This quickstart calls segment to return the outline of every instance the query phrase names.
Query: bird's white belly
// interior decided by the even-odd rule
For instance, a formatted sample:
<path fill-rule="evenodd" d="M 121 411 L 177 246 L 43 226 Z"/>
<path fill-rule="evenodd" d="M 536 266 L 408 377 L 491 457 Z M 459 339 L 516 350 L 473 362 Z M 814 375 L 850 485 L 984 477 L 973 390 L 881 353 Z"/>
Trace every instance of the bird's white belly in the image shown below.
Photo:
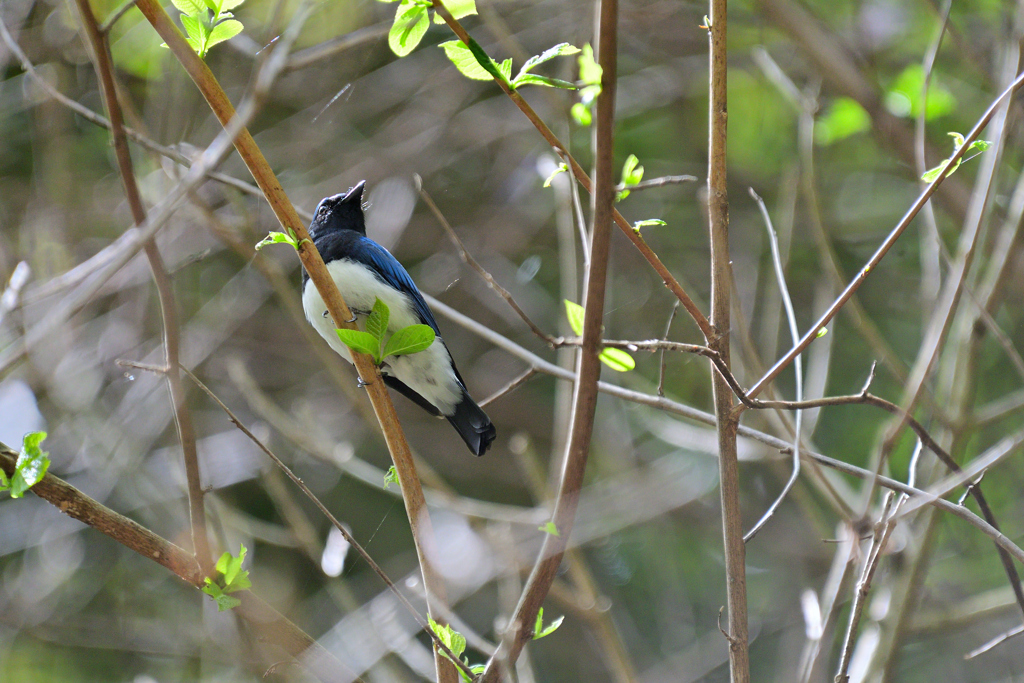
<path fill-rule="evenodd" d="M 443 415 L 452 415 L 455 405 L 462 399 L 462 389 L 454 373 L 451 359 L 442 340 L 439 336 L 428 349 L 416 354 L 386 358 L 382 372 L 394 376 L 439 409 Z M 371 311 L 377 297 L 388 306 L 390 313 L 388 330 L 391 334 L 400 329 L 420 322 L 407 295 L 381 282 L 365 265 L 341 258 L 326 265 L 350 310 L 365 312 Z M 303 292 L 302 301 L 307 320 L 338 354 L 351 364 L 352 360 L 350 349 L 340 341 L 335 331 L 335 326 L 318 291 L 312 281 L 308 279 Z M 365 313 L 356 313 L 360 328 L 364 327 Z"/>

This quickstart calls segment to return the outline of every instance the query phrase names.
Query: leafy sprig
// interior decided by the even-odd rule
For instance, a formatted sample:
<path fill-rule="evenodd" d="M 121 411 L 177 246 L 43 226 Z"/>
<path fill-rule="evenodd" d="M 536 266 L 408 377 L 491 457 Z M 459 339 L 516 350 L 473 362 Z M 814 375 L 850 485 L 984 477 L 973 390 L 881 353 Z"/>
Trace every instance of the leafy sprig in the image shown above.
<path fill-rule="evenodd" d="M 389 307 L 377 297 L 373 308 L 365 323 L 365 330 L 335 329 L 339 339 L 352 350 L 370 355 L 378 366 L 389 356 L 411 355 L 429 348 L 436 338 L 434 330 L 426 324 L 415 324 L 399 329 L 386 339 L 390 316 Z"/>
<path fill-rule="evenodd" d="M 466 648 L 467 642 L 465 636 L 455 630 L 449 625 L 441 625 L 432 619 L 429 619 L 429 623 L 432 630 L 441 642 L 445 644 L 456 657 L 460 658 L 463 663 L 475 674 L 483 673 L 486 667 L 484 664 L 470 665 L 467 657 L 462 656 Z M 462 670 L 459 669 L 460 676 L 465 681 L 469 682 L 473 680 Z M 451 657 L 445 652 L 441 651 L 442 656 L 451 661 Z"/>
<path fill-rule="evenodd" d="M 49 454 L 40 448 L 41 442 L 46 439 L 48 433 L 40 431 L 27 433 L 24 437 L 21 450 L 17 459 L 14 473 L 9 478 L 4 471 L 0 469 L 0 491 L 10 491 L 11 498 L 20 498 L 33 486 L 42 480 L 48 470 L 50 463 Z"/>
<path fill-rule="evenodd" d="M 203 59 L 212 47 L 239 34 L 244 28 L 241 22 L 233 18 L 232 10 L 242 4 L 245 0 L 171 0 L 175 7 L 182 13 L 180 19 L 186 33 L 185 38 L 194 51 Z"/>
<path fill-rule="evenodd" d="M 599 359 L 606 365 L 612 369 L 621 372 L 629 371 L 635 369 L 635 361 L 627 352 L 616 348 L 603 348 L 599 355 Z M 569 325 L 576 335 L 582 336 L 585 311 L 583 307 L 568 300 L 564 300 Z"/>
<path fill-rule="evenodd" d="M 949 132 L 948 135 L 954 138 L 954 150 L 950 157 L 937 166 L 929 170 L 922 175 L 922 180 L 929 183 L 934 181 L 945 171 L 945 177 L 948 177 L 957 170 L 962 162 L 968 159 L 963 158 L 968 153 L 976 150 L 979 154 L 987 149 L 991 146 L 991 142 L 982 140 L 976 140 L 969 145 L 964 156 L 961 156 L 951 168 L 947 169 L 953 156 L 955 156 L 964 145 L 965 139 L 963 135 L 957 132 Z"/>
<path fill-rule="evenodd" d="M 240 544 L 240 551 L 237 557 L 228 552 L 223 553 L 216 563 L 215 568 L 218 575 L 213 579 L 207 577 L 201 590 L 216 601 L 219 611 L 225 611 L 240 605 L 241 601 L 228 594 L 249 589 L 252 584 L 248 577 L 248 570 L 242 570 L 241 566 L 247 552 L 245 546 Z"/>
<path fill-rule="evenodd" d="M 643 178 L 644 168 L 639 162 L 638 158 L 634 155 L 630 154 L 624 163 L 622 170 L 620 184 L 625 187 L 633 186 L 639 184 Z M 615 202 L 622 201 L 630 195 L 630 189 L 623 189 L 617 193 Z"/>
<path fill-rule="evenodd" d="M 595 60 L 592 48 L 588 42 L 583 48 L 578 58 L 579 74 L 579 81 L 584 85 L 580 90 L 580 102 L 575 103 L 571 109 L 571 114 L 578 124 L 585 127 L 591 125 L 596 101 L 602 90 L 603 69 Z"/>

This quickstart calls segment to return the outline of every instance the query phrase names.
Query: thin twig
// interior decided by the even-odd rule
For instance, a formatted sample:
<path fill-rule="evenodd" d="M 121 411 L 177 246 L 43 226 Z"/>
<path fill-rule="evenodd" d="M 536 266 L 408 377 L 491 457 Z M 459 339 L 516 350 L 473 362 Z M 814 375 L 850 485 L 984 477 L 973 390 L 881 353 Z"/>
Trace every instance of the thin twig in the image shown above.
<path fill-rule="evenodd" d="M 709 321 L 641 236 L 623 216 L 613 207 L 613 220 L 620 230 L 634 245 L 659 275 L 667 288 L 676 296 L 695 322 L 706 339 L 714 335 L 714 331 Z M 560 156 L 564 155 L 573 174 L 588 192 L 593 192 L 593 185 L 591 179 L 569 152 L 567 147 L 560 141 L 526 101 L 516 90 L 512 90 L 503 79 L 494 79 L 496 84 L 524 114 L 542 136 Z M 433 0 L 433 8 L 463 43 L 468 46 L 474 42 L 460 22 L 454 18 L 440 0 Z"/>
<path fill-rule="evenodd" d="M 516 378 L 510 381 L 507 385 L 496 392 L 479 403 L 480 406 L 483 407 L 514 391 L 534 376 L 538 372 L 534 367 L 530 367 Z"/>
<path fill-rule="evenodd" d="M 575 176 L 571 176 L 569 185 L 572 202 L 573 214 L 577 228 L 579 234 L 584 265 L 584 272 L 589 272 L 590 247 L 588 233 L 586 225 L 586 220 L 580 196 L 579 187 L 579 183 Z M 567 151 L 559 153 L 567 167 L 571 166 L 571 157 Z"/>
<path fill-rule="evenodd" d="M 659 380 L 657 390 L 658 396 L 664 396 L 664 387 L 666 368 L 666 358 L 665 353 L 666 349 L 662 348 L 660 352 L 659 375 Z M 673 303 L 673 306 L 666 324 L 665 332 L 662 338 L 663 342 L 667 341 L 668 336 L 670 332 L 672 323 L 678 310 L 679 303 L 678 300 Z"/>
<path fill-rule="evenodd" d="M 920 195 L 870 258 L 839 296 L 811 327 L 801 340 L 771 367 L 765 375 L 749 391 L 750 397 L 756 397 L 767 383 L 775 379 L 790 362 L 813 342 L 821 329 L 825 327 L 863 283 L 869 274 L 885 256 L 945 178 L 945 174 L 940 174 Z M 963 155 L 996 113 L 1005 99 L 1024 83 L 1023 71 L 992 103 L 965 138 L 963 146 L 954 153 L 950 160 L 950 166 L 954 165 Z"/>
<path fill-rule="evenodd" d="M 538 327 L 518 304 L 510 293 L 495 280 L 491 274 L 478 263 L 468 251 L 459 237 L 423 186 L 422 179 L 417 173 L 414 177 L 415 185 L 421 198 L 435 216 L 458 251 L 461 259 L 481 277 L 493 291 L 497 293 L 517 314 L 527 325 L 534 334 L 550 345 L 554 339 Z"/>
<path fill-rule="evenodd" d="M 895 525 L 894 521 L 890 513 L 895 495 L 891 491 L 886 497 L 880 518 L 874 529 L 874 533 L 862 574 L 858 583 L 844 644 L 841 650 L 842 654 L 835 683 L 848 683 L 850 679 L 848 671 L 856 634 L 870 587 L 884 548 Z"/>
<path fill-rule="evenodd" d="M 696 182 L 698 177 L 690 175 L 678 175 L 676 176 L 666 176 L 642 181 L 636 184 L 630 185 L 618 184 L 615 188 L 617 192 L 627 191 L 634 192 L 663 187 L 670 185 L 682 184 L 692 182 Z"/>
<path fill-rule="evenodd" d="M 407 611 L 413 616 L 417 623 L 435 642 L 444 651 L 458 661 L 451 651 L 432 630 L 427 622 L 364 548 L 297 475 L 259 439 L 248 429 L 226 404 L 187 368 L 179 364 L 180 370 L 186 374 L 197 387 L 201 390 L 225 412 L 231 422 L 282 470 L 289 479 L 302 491 L 360 555 L 372 570 L 391 591 Z M 125 360 L 119 360 L 118 365 L 167 375 L 169 368 Z M 468 674 L 473 673 L 459 660 L 458 665 Z"/>
<path fill-rule="evenodd" d="M 116 22 L 120 20 L 135 4 L 136 0 L 125 0 L 121 6 L 114 10 L 108 18 L 99 28 L 99 33 L 106 36 Z"/>
<path fill-rule="evenodd" d="M 787 285 L 779 248 L 777 235 L 772 224 L 770 216 L 763 199 L 750 187 L 749 192 L 757 203 L 763 217 L 771 250 L 773 264 L 793 343 L 799 342 L 799 336 L 794 309 Z M 800 444 L 802 437 L 804 411 L 797 411 L 795 419 L 793 447 L 793 465 L 792 472 L 783 489 L 760 519 L 743 538 L 744 542 L 749 542 L 768 521 L 796 483 L 800 473 Z M 794 364 L 795 378 L 795 395 L 798 402 L 803 400 L 803 376 L 802 359 L 797 357 Z"/>

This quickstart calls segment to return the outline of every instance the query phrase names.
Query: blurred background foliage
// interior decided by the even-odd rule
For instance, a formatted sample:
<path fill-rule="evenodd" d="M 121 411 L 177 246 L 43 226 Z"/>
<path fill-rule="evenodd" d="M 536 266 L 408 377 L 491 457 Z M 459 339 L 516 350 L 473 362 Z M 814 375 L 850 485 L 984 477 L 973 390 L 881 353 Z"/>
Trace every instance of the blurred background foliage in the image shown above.
<path fill-rule="evenodd" d="M 779 236 L 799 328 L 806 331 L 839 290 L 822 253 L 826 243 L 846 279 L 856 272 L 918 195 L 920 171 L 906 145 L 923 110 L 931 167 L 952 152 L 951 130 L 966 133 L 1007 82 L 1000 66 L 1019 39 L 1020 3 L 1004 0 L 956 0 L 924 100 L 925 57 L 942 24 L 938 0 L 761 0 L 730 4 L 729 145 L 736 375 L 749 387 L 790 344 L 762 219 L 748 187 L 764 197 Z M 474 255 L 546 332 L 569 335 L 561 299 L 579 300 L 582 265 L 566 174 L 541 187 L 560 160 L 494 84 L 465 80 L 437 47 L 451 32 L 435 25 L 411 56 L 395 59 L 386 36 L 396 5 L 360 0 L 318 2 L 283 73 L 250 129 L 296 205 L 309 212 L 321 198 L 368 180 L 368 234 L 395 252 L 425 292 L 547 360 L 572 368 L 571 350 L 550 351 L 461 260 L 415 191 L 415 173 Z M 727 681 L 726 644 L 715 623 L 725 600 L 714 430 L 672 414 L 602 395 L 573 556 L 547 602 L 546 616 L 568 615 L 560 630 L 531 646 L 516 673 L 520 681 Z M 182 359 L 310 485 L 394 579 L 416 594 L 416 561 L 401 501 L 382 485 L 388 454 L 353 374 L 296 320 L 300 269 L 290 248 L 251 249 L 277 222 L 264 202 L 233 187 L 209 180 L 158 234 L 158 245 L 173 275 L 183 331 Z M 0 502 L 0 681 L 255 681 L 267 671 L 253 660 L 245 628 L 167 572 L 31 497 Z M 25 432 L 46 427 L 54 474 L 186 548 L 190 544 L 181 458 L 166 389 L 159 378 L 116 366 L 117 358 L 161 362 L 160 307 L 141 255 L 110 280 L 89 304 L 0 378 L 0 440 L 16 446 Z M 385 595 L 380 582 L 212 402 L 190 390 L 216 548 L 248 547 L 254 590 L 374 681 L 416 681 L 432 670 L 425 639 Z M 485 458 L 470 457 L 454 432 L 399 397 L 397 407 L 431 490 L 439 565 L 449 581 L 464 628 L 494 642 L 536 550 L 559 468 L 571 390 L 567 383 L 539 374 L 488 406 L 499 437 Z M 47 96 L 0 44 L 0 275 L 6 283 L 22 261 L 31 269 L 27 285 L 1 309 L 0 348 L 13 344 L 82 281 L 61 277 L 112 244 L 131 224 L 107 133 Z M 860 641 L 855 680 L 1003 681 L 1024 675 L 1019 641 L 965 663 L 964 653 L 1021 620 L 990 540 L 957 519 L 919 515 L 901 523 L 882 563 Z M 616 163 L 635 153 L 650 177 L 707 173 L 707 39 L 701 2 L 622 1 Z M 919 418 L 948 438 L 962 463 L 1018 429 L 1022 379 L 1006 346 L 1024 348 L 1020 239 L 1000 248 L 1022 162 L 1021 107 L 1013 104 L 969 283 L 978 285 L 989 264 L 1005 257 L 1009 265 L 990 311 L 1005 336 L 943 346 L 936 365 L 967 393 L 961 403 L 933 376 Z M 850 527 L 811 471 L 748 549 L 753 680 L 796 681 L 815 603 L 823 598 L 834 557 L 849 550 Z M 221 128 L 186 75 L 138 11 L 131 8 L 109 33 L 128 125 L 190 157 L 207 145 Z M 903 372 L 914 362 L 935 303 L 928 273 L 947 274 L 922 215 L 868 279 L 857 298 Z M 46 81 L 87 108 L 103 112 L 96 79 L 74 4 L 59 0 L 3 0 L 0 17 Z M 710 286 L 703 181 L 634 193 L 618 206 L 629 220 L 660 218 L 643 236 L 706 312 Z M 480 0 L 480 13 L 464 23 L 493 57 L 521 62 L 558 42 L 592 43 L 594 4 L 575 0 Z M 609 339 L 663 337 L 675 300 L 627 240 L 615 233 L 605 323 Z M 234 11 L 246 30 L 210 52 L 206 60 L 236 104 L 298 3 L 293 0 L 248 0 Z M 807 397 L 858 392 L 880 355 L 845 312 L 805 356 Z M 850 406 L 811 411 L 804 422 L 807 447 L 860 466 L 872 467 L 890 418 L 872 407 Z M 472 393 L 481 400 L 521 374 L 529 364 L 439 314 L 440 326 Z M 741 443 L 744 516 L 748 528 L 774 500 L 790 471 L 788 458 L 751 440 Z M 944 248 L 956 255 L 969 195 L 983 158 L 962 165 L 935 203 L 935 223 Z M 665 356 L 664 395 L 704 411 L 712 410 L 708 364 L 694 355 Z M 587 168 L 592 131 L 571 121 L 572 92 L 532 89 L 524 95 Z M 1006 535 L 1020 541 L 1022 465 L 1014 456 L 983 483 Z M 155 205 L 173 186 L 183 167 L 133 144 L 134 162 L 146 200 Z M 827 627 L 814 680 L 831 680 L 851 595 L 850 573 L 836 599 L 839 628 Z M 645 393 L 657 392 L 660 356 L 636 351 L 637 370 L 603 379 Z M 856 480 L 828 475 L 855 515 L 875 513 Z M 871 391 L 897 402 L 905 380 L 881 365 Z M 786 423 L 775 415 L 747 412 L 744 424 L 791 440 Z M 914 440 L 904 436 L 884 469 L 904 480 Z M 700 344 L 698 329 L 680 313 L 668 338 Z M 574 81 L 575 58 L 558 58 L 542 72 Z M 283 664 L 267 680 L 307 680 L 301 668 Z M 971 421 L 1002 400 L 1009 409 L 978 427 Z M 230 156 L 220 170 L 248 182 L 245 166 Z M 778 396 L 793 398 L 793 371 L 775 381 Z M 95 0 L 101 22 L 122 3 Z M 916 565 L 916 601 L 900 601 Z M 484 661 L 480 642 L 470 639 L 470 661 Z"/>

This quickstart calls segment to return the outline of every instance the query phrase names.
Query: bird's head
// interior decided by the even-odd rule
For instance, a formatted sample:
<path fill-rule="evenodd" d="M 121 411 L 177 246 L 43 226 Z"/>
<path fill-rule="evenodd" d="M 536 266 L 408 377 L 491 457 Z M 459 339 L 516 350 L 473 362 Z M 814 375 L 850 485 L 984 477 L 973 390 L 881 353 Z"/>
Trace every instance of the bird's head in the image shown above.
<path fill-rule="evenodd" d="M 324 235 L 343 230 L 352 230 L 364 235 L 366 231 L 362 206 L 362 197 L 365 181 L 360 181 L 347 192 L 324 198 L 318 205 L 309 228 L 310 237 L 314 240 Z"/>

